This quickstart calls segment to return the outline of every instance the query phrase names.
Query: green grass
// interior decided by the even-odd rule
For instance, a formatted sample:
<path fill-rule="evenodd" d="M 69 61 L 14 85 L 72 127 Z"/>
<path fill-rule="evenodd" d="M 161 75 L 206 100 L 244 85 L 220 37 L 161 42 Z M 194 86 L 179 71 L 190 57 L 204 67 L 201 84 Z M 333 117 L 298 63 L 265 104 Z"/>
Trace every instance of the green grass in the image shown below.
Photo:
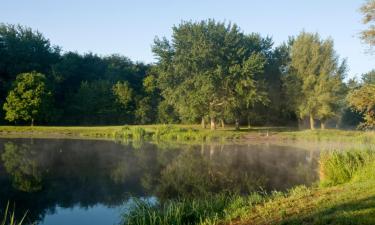
<path fill-rule="evenodd" d="M 204 225 L 221 223 L 225 221 L 229 222 L 233 219 L 243 215 L 246 213 L 256 204 L 264 200 L 261 195 L 255 194 L 243 197 L 237 195 L 217 194 L 219 195 L 208 196 L 198 199 L 192 199 L 170 200 L 163 203 L 151 203 L 144 200 L 135 199 L 132 206 L 123 217 L 124 218 L 122 224 L 127 225 L 190 225 L 197 224 Z"/>

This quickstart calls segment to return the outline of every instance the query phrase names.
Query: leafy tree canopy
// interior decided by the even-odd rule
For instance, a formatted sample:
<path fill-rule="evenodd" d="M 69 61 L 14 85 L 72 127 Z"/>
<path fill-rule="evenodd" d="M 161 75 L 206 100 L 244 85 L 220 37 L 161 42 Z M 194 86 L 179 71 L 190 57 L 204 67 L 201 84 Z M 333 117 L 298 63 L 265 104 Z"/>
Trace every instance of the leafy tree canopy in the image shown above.
<path fill-rule="evenodd" d="M 45 82 L 46 79 L 44 75 L 36 72 L 32 72 L 30 73 L 25 73 L 18 75 L 14 84 L 14 88 L 10 91 L 6 99 L 6 101 L 3 107 L 6 112 L 6 117 L 4 118 L 10 121 L 30 121 L 33 126 L 34 120 L 38 119 L 45 120 L 48 113 L 48 106 L 50 105 L 50 101 L 51 93 L 47 90 Z"/>

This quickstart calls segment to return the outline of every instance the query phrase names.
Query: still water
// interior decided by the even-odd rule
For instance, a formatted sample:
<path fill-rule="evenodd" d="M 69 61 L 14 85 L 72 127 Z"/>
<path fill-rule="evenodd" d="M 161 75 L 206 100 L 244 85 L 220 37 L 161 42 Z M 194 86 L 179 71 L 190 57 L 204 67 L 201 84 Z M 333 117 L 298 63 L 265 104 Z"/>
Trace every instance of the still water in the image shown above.
<path fill-rule="evenodd" d="M 225 191 L 235 191 L 244 194 L 255 191 L 284 190 L 299 184 L 310 185 L 318 179 L 318 158 L 322 146 L 315 144 L 208 144 L 189 146 L 157 145 L 149 143 L 122 144 L 109 141 L 91 140 L 30 139 L 0 139 L 0 210 L 4 209 L 7 201 L 15 204 L 17 213 L 21 214 L 28 210 L 29 221 L 44 225 L 77 224 L 81 225 L 90 224 L 118 224 L 121 220 L 121 216 L 132 201 L 132 197 L 146 198 L 154 201 L 179 197 L 198 197 L 210 193 L 217 193 Z"/>

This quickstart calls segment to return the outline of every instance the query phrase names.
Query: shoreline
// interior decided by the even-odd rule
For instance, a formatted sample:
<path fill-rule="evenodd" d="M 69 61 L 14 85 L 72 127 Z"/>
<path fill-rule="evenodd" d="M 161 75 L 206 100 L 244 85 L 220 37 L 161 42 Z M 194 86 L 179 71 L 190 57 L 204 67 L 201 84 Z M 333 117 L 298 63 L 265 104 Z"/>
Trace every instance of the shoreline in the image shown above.
<path fill-rule="evenodd" d="M 289 127 L 267 127 L 241 128 L 241 130 L 237 131 L 230 127 L 223 129 L 222 128 L 212 131 L 208 129 L 203 129 L 196 125 L 132 125 L 128 126 L 36 126 L 32 127 L 28 126 L 0 126 L 0 138 L 55 138 L 78 139 L 116 140 L 116 134 L 126 127 L 128 129 L 143 129 L 149 139 L 143 139 L 150 142 L 150 138 L 158 132 L 158 129 L 168 127 L 176 128 L 179 130 L 164 130 L 163 134 L 169 135 L 169 132 L 174 132 L 177 137 L 171 137 L 165 138 L 161 137 L 160 141 L 173 142 L 193 143 L 218 142 L 249 143 L 267 143 L 291 141 L 311 141 L 318 142 L 322 141 L 337 142 L 362 142 L 368 144 L 375 144 L 375 131 L 339 130 L 334 129 L 318 130 L 299 130 Z M 194 130 L 194 134 L 203 136 L 202 140 L 198 139 L 201 137 L 193 137 L 193 139 L 189 136 L 180 141 L 178 135 L 185 133 L 184 129 L 190 130 Z M 212 137 L 212 139 L 205 140 L 206 137 Z"/>

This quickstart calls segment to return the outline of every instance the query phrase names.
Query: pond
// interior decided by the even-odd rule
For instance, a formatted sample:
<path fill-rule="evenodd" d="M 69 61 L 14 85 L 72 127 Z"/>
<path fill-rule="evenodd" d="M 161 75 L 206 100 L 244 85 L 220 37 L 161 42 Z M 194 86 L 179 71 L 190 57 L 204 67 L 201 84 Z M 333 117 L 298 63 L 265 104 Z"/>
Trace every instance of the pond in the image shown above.
<path fill-rule="evenodd" d="M 0 139 L 0 210 L 4 209 L 8 201 L 16 206 L 16 212 L 21 216 L 27 209 L 29 221 L 42 225 L 77 224 L 118 224 L 127 206 L 132 203 L 133 197 L 148 199 L 155 201 L 180 197 L 198 197 L 206 194 L 233 191 L 244 194 L 257 191 L 285 190 L 296 185 L 310 185 L 318 179 L 318 165 L 319 151 L 328 146 L 314 143 L 297 144 L 293 143 L 223 144 L 180 145 L 141 143 L 132 143 L 128 144 L 99 140 L 39 139 Z"/>

